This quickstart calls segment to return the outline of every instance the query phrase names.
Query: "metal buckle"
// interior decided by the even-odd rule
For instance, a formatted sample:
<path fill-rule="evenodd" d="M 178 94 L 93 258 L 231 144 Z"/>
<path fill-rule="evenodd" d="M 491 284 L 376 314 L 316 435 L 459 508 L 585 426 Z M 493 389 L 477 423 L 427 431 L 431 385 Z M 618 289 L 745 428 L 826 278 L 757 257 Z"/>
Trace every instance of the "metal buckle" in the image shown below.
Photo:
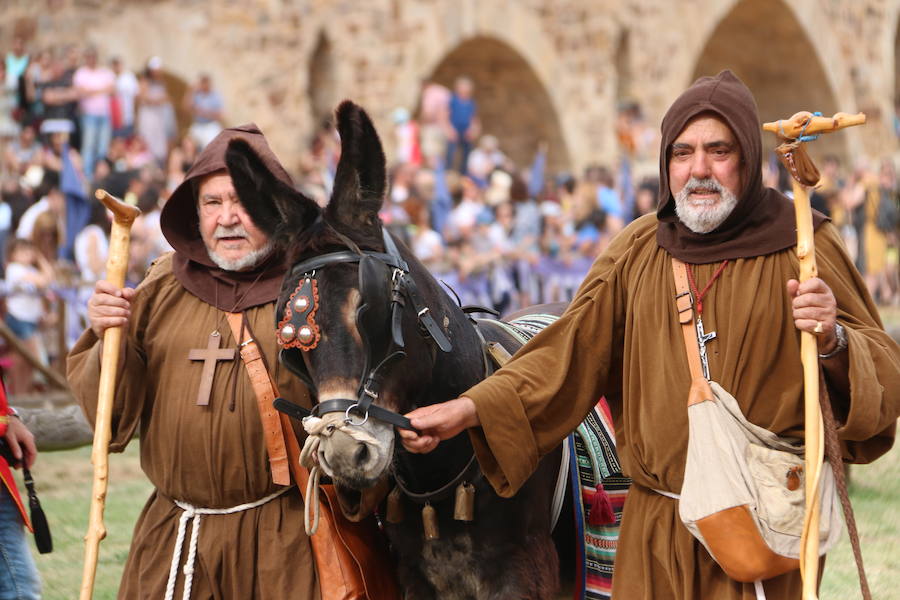
<path fill-rule="evenodd" d="M 345 414 L 344 423 L 354 426 L 360 426 L 364 425 L 367 421 L 369 416 L 368 411 L 365 412 L 362 422 L 354 422 L 350 414 L 352 410 L 359 407 L 359 402 L 350 406 L 346 409 Z"/>

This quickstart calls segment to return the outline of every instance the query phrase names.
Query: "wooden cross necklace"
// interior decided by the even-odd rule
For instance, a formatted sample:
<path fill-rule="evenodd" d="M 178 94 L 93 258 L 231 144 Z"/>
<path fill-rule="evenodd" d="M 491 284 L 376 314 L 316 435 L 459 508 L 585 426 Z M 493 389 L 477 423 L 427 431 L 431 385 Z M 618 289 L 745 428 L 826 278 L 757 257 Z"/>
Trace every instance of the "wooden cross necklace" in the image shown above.
<path fill-rule="evenodd" d="M 726 259 L 718 268 L 702 290 L 698 293 L 690 264 L 685 264 L 691 291 L 696 300 L 696 310 L 697 314 L 696 325 L 696 331 L 702 370 L 704 377 L 708 380 L 710 379 L 706 343 L 716 338 L 717 334 L 715 331 L 707 332 L 704 331 L 702 319 L 703 298 L 710 289 L 712 285 L 724 270 L 730 260 Z"/>
<path fill-rule="evenodd" d="M 209 336 L 206 348 L 196 349 L 190 349 L 188 359 L 192 361 L 204 361 L 196 403 L 199 406 L 208 406 L 217 362 L 221 360 L 235 360 L 236 349 L 220 348 L 221 334 L 216 328 Z M 234 307 L 228 312 L 233 312 L 246 295 L 259 279 L 263 272 L 261 271 L 255 280 L 235 303 Z M 218 311 L 218 283 L 215 285 L 215 306 Z"/>

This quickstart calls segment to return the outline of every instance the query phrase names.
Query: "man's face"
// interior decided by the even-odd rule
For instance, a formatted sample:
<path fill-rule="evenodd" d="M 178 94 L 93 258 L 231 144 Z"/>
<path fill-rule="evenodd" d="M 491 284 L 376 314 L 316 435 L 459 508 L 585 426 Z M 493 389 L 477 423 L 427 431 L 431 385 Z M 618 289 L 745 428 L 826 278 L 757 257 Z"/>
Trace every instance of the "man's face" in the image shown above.
<path fill-rule="evenodd" d="M 706 233 L 718 227 L 733 210 L 742 189 L 740 147 L 729 127 L 720 118 L 710 115 L 701 115 L 688 123 L 673 143 L 671 148 L 668 169 L 670 190 L 676 202 L 676 211 L 681 221 L 690 229 L 698 233 Z"/>
<path fill-rule="evenodd" d="M 252 268 L 269 255 L 272 249 L 272 245 L 266 235 L 253 223 L 240 201 L 234 189 L 231 177 L 225 172 L 218 172 L 207 176 L 200 183 L 198 195 L 198 205 L 199 225 L 201 236 L 211 258 L 220 268 L 231 271 L 239 271 Z"/>

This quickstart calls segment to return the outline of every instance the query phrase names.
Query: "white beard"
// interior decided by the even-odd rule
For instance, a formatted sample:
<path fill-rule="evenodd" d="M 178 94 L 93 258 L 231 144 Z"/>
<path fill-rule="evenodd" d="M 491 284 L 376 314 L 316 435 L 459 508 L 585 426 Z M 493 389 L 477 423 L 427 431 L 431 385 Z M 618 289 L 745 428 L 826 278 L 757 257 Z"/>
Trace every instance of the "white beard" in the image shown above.
<path fill-rule="evenodd" d="M 696 233 L 708 233 L 717 228 L 731 213 L 735 207 L 738 200 L 737 196 L 712 177 L 705 179 L 699 179 L 692 177 L 687 183 L 682 190 L 675 195 L 675 207 L 677 216 L 687 228 Z M 719 198 L 699 200 L 690 198 L 690 193 L 699 189 L 712 190 L 719 194 Z"/>
<path fill-rule="evenodd" d="M 210 259 L 220 268 L 226 271 L 242 271 L 254 267 L 267 257 L 272 251 L 274 247 L 274 243 L 270 240 L 263 246 L 255 250 L 252 250 L 242 257 L 234 259 L 227 259 L 215 253 L 212 249 L 207 248 Z M 221 226 L 217 227 L 214 233 L 214 238 L 237 236 L 246 236 L 246 230 L 240 225 L 228 228 Z"/>

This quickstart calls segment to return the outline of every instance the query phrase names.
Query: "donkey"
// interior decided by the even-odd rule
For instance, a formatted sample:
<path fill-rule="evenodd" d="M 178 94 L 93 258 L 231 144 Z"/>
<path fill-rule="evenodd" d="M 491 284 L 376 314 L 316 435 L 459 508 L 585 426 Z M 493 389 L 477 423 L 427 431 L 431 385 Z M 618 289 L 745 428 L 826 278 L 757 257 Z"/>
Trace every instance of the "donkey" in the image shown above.
<path fill-rule="evenodd" d="M 398 578 L 406 598 L 552 598 L 559 586 L 558 557 L 551 535 L 551 502 L 562 456 L 559 449 L 544 458 L 533 476 L 513 498 L 500 498 L 480 473 L 467 432 L 442 443 L 429 455 L 413 455 L 395 441 L 395 426 L 410 427 L 403 412 L 456 397 L 489 374 L 483 335 L 404 244 L 385 232 L 378 215 L 386 190 L 386 160 L 377 133 L 365 110 L 346 100 L 335 111 L 342 149 L 331 198 L 324 208 L 277 180 L 248 145 L 236 139 L 228 149 L 226 161 L 239 197 L 253 220 L 285 254 L 290 266 L 276 309 L 282 362 L 307 383 L 317 403 L 315 414 L 335 416 L 314 455 L 317 463 L 336 485 L 342 509 L 352 518 L 370 510 L 362 493 L 394 480 L 403 493 L 393 493 L 385 530 L 397 556 Z M 455 493 L 461 485 L 469 496 L 474 488 L 473 521 L 454 520 Z M 499 340 L 503 331 L 487 327 L 490 339 Z M 501 340 L 511 354 L 517 348 L 507 340 Z M 420 519 L 420 510 L 433 516 Z"/>

